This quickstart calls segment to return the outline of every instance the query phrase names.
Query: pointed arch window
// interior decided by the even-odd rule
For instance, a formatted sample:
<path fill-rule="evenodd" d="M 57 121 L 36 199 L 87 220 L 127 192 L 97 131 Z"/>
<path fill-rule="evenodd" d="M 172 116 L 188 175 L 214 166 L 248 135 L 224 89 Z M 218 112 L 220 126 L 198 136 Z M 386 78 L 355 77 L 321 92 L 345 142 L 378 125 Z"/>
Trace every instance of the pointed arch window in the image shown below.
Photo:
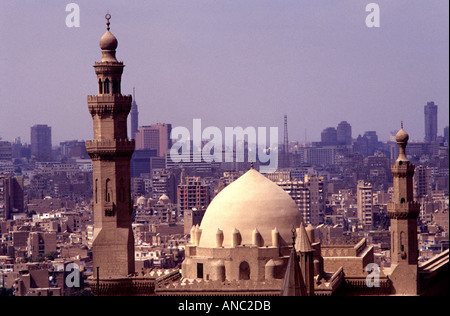
<path fill-rule="evenodd" d="M 97 205 L 98 201 L 98 179 L 96 179 L 95 182 L 95 202 Z"/>
<path fill-rule="evenodd" d="M 105 201 L 107 202 L 111 202 L 111 180 L 109 179 L 106 180 L 105 193 Z"/>
<path fill-rule="evenodd" d="M 108 78 L 107 77 L 104 83 L 104 92 L 105 94 L 109 94 L 110 92 L 110 82 Z"/>
<path fill-rule="evenodd" d="M 98 88 L 99 92 L 98 92 L 99 94 L 103 94 L 103 84 L 101 79 L 99 79 L 98 84 L 99 85 Z"/>

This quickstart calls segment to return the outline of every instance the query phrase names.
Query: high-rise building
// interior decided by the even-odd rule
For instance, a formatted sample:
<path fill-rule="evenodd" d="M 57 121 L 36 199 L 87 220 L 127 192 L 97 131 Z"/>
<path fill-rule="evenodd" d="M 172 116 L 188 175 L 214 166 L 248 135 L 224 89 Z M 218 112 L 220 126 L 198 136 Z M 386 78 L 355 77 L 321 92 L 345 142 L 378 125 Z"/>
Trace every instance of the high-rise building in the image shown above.
<path fill-rule="evenodd" d="M 371 183 L 366 183 L 362 180 L 359 180 L 357 186 L 357 214 L 360 224 L 364 228 L 370 229 L 373 223 L 373 208 L 374 204 L 373 199 L 373 189 Z"/>
<path fill-rule="evenodd" d="M 189 210 L 194 208 L 199 209 L 206 209 L 210 202 L 210 186 L 202 181 L 201 177 L 186 177 L 182 174 L 177 190 L 177 195 L 180 211 Z"/>
<path fill-rule="evenodd" d="M 425 129 L 425 141 L 428 142 L 436 141 L 437 135 L 437 125 L 438 127 L 437 118 L 438 106 L 433 103 L 435 102 L 427 102 L 427 103 L 424 107 Z"/>
<path fill-rule="evenodd" d="M 324 129 L 321 134 L 321 141 L 322 145 L 337 145 L 337 132 L 336 128 L 332 127 L 327 127 L 329 128 Z"/>
<path fill-rule="evenodd" d="M 162 195 L 166 195 L 173 203 L 177 203 L 177 191 L 176 178 L 174 173 L 165 169 L 161 169 L 163 170 L 156 171 L 152 174 L 151 181 L 152 190 L 151 188 L 152 195 L 150 196 L 154 199 L 159 199 Z"/>
<path fill-rule="evenodd" d="M 444 129 L 444 143 L 445 141 L 448 145 L 449 141 L 449 126 L 446 126 Z"/>
<path fill-rule="evenodd" d="M 433 169 L 428 166 L 420 165 L 415 169 L 414 181 L 415 195 L 416 198 L 421 198 L 425 197 L 432 192 L 432 170 Z"/>
<path fill-rule="evenodd" d="M 134 177 L 140 177 L 146 174 L 150 176 L 151 170 L 151 159 L 152 157 L 156 157 L 157 153 L 157 149 L 142 149 L 140 150 L 135 150 L 132 157 L 131 162 L 131 176 Z"/>
<path fill-rule="evenodd" d="M 9 142 L 0 140 L 0 161 L 11 161 L 12 157 L 12 144 Z"/>
<path fill-rule="evenodd" d="M 347 122 L 343 121 L 338 124 L 337 129 L 337 140 L 338 144 L 345 145 L 351 145 L 352 143 L 352 129 L 351 125 Z"/>
<path fill-rule="evenodd" d="M 52 147 L 51 126 L 38 124 L 31 127 L 31 154 L 35 159 L 43 161 L 44 160 L 50 160 L 52 153 Z"/>
<path fill-rule="evenodd" d="M 299 209 L 300 214 L 302 215 L 304 223 L 307 225 L 319 225 L 323 223 L 324 217 L 324 211 L 325 207 L 323 185 L 324 184 L 323 177 L 319 177 L 315 175 L 305 175 L 304 181 L 293 180 L 284 178 L 278 181 L 272 176 L 267 177 L 274 179 L 273 181 L 292 197 Z"/>
<path fill-rule="evenodd" d="M 10 219 L 12 214 L 22 212 L 24 211 L 24 180 L 22 176 L 18 177 L 13 176 L 5 174 L 5 175 L 0 174 L 0 220 L 6 220 Z"/>
<path fill-rule="evenodd" d="M 133 99 L 130 113 L 131 127 L 131 139 L 136 139 L 136 134 L 138 131 L 138 126 L 139 128 L 138 122 L 138 118 L 139 114 L 138 110 L 138 106 L 136 102 L 135 95 L 135 90 L 133 87 Z"/>
<path fill-rule="evenodd" d="M 127 138 L 127 117 L 131 109 L 132 95 L 121 95 L 121 81 L 124 65 L 116 59 L 117 38 L 110 32 L 109 21 L 111 16 L 107 13 L 107 30 L 100 40 L 100 47 L 102 51 L 102 57 L 100 62 L 96 62 L 94 66 L 97 75 L 98 89 L 98 95 L 88 95 L 88 107 L 93 119 L 94 140 L 86 142 L 86 147 L 93 164 L 93 197 L 94 223 L 93 262 L 94 278 L 104 279 L 115 278 L 125 278 L 135 270 L 134 244 L 133 232 L 131 227 L 133 206 L 131 199 L 130 161 L 135 147 L 135 142 Z"/>
<path fill-rule="evenodd" d="M 147 149 L 157 149 L 157 157 L 164 157 L 172 145 L 170 137 L 172 127 L 171 124 L 163 124 L 159 123 L 148 126 L 143 126 L 138 128 L 138 132 L 135 134 L 136 146 L 136 150 Z"/>

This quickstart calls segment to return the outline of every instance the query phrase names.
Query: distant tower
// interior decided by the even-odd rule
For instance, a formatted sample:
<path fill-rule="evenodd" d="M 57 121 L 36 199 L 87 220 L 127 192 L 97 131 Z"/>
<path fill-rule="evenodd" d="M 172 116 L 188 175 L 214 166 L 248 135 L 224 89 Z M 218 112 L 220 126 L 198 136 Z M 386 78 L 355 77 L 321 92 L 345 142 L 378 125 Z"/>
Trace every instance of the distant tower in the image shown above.
<path fill-rule="evenodd" d="M 337 129 L 337 142 L 341 145 L 351 145 L 352 143 L 352 129 L 351 125 L 347 122 L 343 121 L 338 124 Z"/>
<path fill-rule="evenodd" d="M 116 38 L 109 30 L 111 16 L 107 13 L 107 31 L 100 40 L 100 47 L 102 51 L 102 59 L 93 66 L 97 75 L 98 95 L 88 95 L 88 107 L 93 119 L 94 140 L 86 142 L 86 147 L 93 163 L 93 199 L 94 221 L 93 260 L 94 278 L 97 278 L 97 268 L 99 268 L 99 279 L 124 278 L 134 271 L 134 241 L 131 220 L 132 211 L 130 171 L 130 161 L 136 143 L 127 139 L 127 117 L 130 111 L 132 99 L 131 95 L 121 95 L 121 78 L 124 66 L 122 62 L 118 62 L 115 56 L 118 43 Z"/>
<path fill-rule="evenodd" d="M 287 168 L 290 166 L 289 153 L 289 147 L 288 132 L 287 119 L 287 115 L 284 115 L 284 135 L 283 146 L 279 153 L 279 163 L 278 167 L 281 168 Z"/>
<path fill-rule="evenodd" d="M 360 223 L 365 229 L 370 230 L 373 224 L 373 188 L 371 184 L 367 183 L 363 180 L 359 180 L 357 184 L 357 215 Z"/>
<path fill-rule="evenodd" d="M 52 152 L 52 144 L 51 131 L 51 127 L 47 125 L 35 125 L 31 127 L 31 155 L 36 159 L 42 161 L 47 161 L 51 160 Z"/>
<path fill-rule="evenodd" d="M 138 110 L 138 106 L 136 102 L 135 95 L 135 88 L 133 88 L 133 99 L 130 113 L 131 123 L 131 139 L 136 139 L 136 134 L 138 131 L 138 126 L 139 128 L 138 121 L 138 117 L 139 113 Z"/>
<path fill-rule="evenodd" d="M 428 142 L 436 141 L 437 135 L 437 118 L 438 106 L 433 103 L 435 102 L 427 102 L 427 105 L 424 106 L 425 129 L 425 141 Z"/>
<path fill-rule="evenodd" d="M 413 179 L 415 167 L 407 158 L 405 151 L 409 137 L 402 127 L 396 136 L 396 140 L 399 147 L 399 155 L 394 165 L 391 166 L 393 181 L 394 196 L 392 202 L 388 203 L 388 213 L 391 220 L 391 273 L 390 278 L 393 282 L 395 294 L 400 294 L 413 295 L 418 293 L 418 259 L 417 220 L 420 208 L 420 204 L 414 200 L 413 192 L 414 188 Z"/>
<path fill-rule="evenodd" d="M 284 115 L 284 147 L 283 149 L 285 154 L 288 154 L 289 152 L 289 147 L 288 132 L 287 119 L 287 115 Z"/>

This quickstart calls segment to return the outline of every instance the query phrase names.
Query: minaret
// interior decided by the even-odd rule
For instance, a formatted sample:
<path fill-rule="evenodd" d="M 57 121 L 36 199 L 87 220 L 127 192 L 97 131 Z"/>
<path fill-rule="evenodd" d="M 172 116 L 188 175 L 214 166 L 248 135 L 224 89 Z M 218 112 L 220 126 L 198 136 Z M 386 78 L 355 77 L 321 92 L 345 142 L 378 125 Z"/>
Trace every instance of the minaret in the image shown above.
<path fill-rule="evenodd" d="M 418 282 L 417 278 L 418 260 L 417 221 L 420 209 L 420 204 L 414 200 L 413 191 L 413 179 L 415 166 L 410 163 L 406 155 L 406 148 L 409 136 L 403 129 L 403 122 L 402 127 L 396 136 L 396 140 L 399 147 L 399 155 L 394 165 L 391 166 L 393 181 L 394 196 L 392 202 L 388 203 L 388 213 L 391 220 L 391 273 L 390 278 L 392 281 L 395 294 L 416 295 L 418 290 Z"/>
<path fill-rule="evenodd" d="M 299 257 L 296 252 L 295 241 L 296 237 L 295 234 L 296 230 L 294 229 L 292 230 L 293 236 L 293 241 L 289 259 L 286 270 L 282 285 L 280 292 L 280 296 L 307 296 L 308 294 L 302 272 L 300 266 Z"/>
<path fill-rule="evenodd" d="M 307 234 L 306 229 L 302 220 L 299 227 L 296 241 L 295 245 L 295 249 L 299 255 L 300 267 L 305 284 L 307 296 L 314 296 L 314 249 L 312 248 L 310 240 Z"/>
<path fill-rule="evenodd" d="M 86 142 L 86 147 L 93 163 L 93 199 L 94 221 L 93 260 L 94 278 L 97 278 L 97 267 L 100 279 L 113 278 L 123 278 L 134 272 L 134 239 L 131 225 L 132 205 L 130 187 L 130 160 L 135 147 L 134 140 L 128 140 L 127 133 L 127 117 L 130 111 L 132 99 L 131 95 L 121 95 L 121 81 L 124 65 L 116 59 L 117 39 L 109 30 L 111 16 L 107 13 L 107 30 L 100 40 L 100 47 L 102 51 L 102 57 L 100 62 L 96 62 L 94 66 L 97 76 L 98 94 L 87 96 L 89 110 L 93 120 L 94 140 Z"/>

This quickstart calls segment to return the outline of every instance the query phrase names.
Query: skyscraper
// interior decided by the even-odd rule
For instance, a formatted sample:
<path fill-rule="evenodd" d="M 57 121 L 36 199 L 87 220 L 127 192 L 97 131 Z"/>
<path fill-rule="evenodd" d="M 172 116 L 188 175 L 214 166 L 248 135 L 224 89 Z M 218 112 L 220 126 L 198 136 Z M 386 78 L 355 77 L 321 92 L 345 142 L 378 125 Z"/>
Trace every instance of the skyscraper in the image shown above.
<path fill-rule="evenodd" d="M 447 142 L 448 144 L 449 140 L 449 126 L 446 126 L 444 129 L 444 142 Z"/>
<path fill-rule="evenodd" d="M 31 154 L 35 159 L 40 160 L 51 160 L 52 148 L 51 128 L 47 125 L 35 125 L 31 127 Z"/>
<path fill-rule="evenodd" d="M 341 145 L 351 145 L 352 143 L 352 129 L 351 125 L 347 122 L 343 121 L 338 124 L 337 129 L 337 142 Z"/>
<path fill-rule="evenodd" d="M 136 139 L 136 134 L 138 131 L 138 117 L 139 113 L 138 110 L 138 106 L 136 102 L 135 95 L 135 88 L 133 88 L 133 99 L 130 113 L 131 125 L 131 139 Z"/>
<path fill-rule="evenodd" d="M 357 213 L 360 223 L 364 228 L 371 229 L 373 222 L 373 189 L 371 183 L 366 183 L 362 180 L 359 180 L 357 186 Z"/>
<path fill-rule="evenodd" d="M 93 194 L 94 225 L 93 258 L 94 277 L 102 279 L 115 278 L 124 278 L 135 271 L 134 240 L 131 224 L 132 205 L 131 196 L 130 160 L 135 148 L 135 141 L 127 139 L 127 117 L 130 111 L 132 99 L 131 95 L 121 95 L 121 78 L 124 66 L 122 62 L 118 62 L 115 56 L 118 43 L 116 38 L 109 30 L 109 20 L 111 16 L 107 13 L 107 30 L 100 40 L 100 47 L 102 51 L 102 60 L 94 64 L 98 85 L 98 95 L 88 95 L 88 107 L 93 119 L 94 135 L 94 140 L 86 142 L 86 147 L 93 163 L 93 181 L 94 185 Z"/>
<path fill-rule="evenodd" d="M 321 141 L 322 145 L 337 145 L 337 132 L 336 128 L 332 127 L 327 127 L 329 128 L 324 129 L 321 134 Z"/>
<path fill-rule="evenodd" d="M 136 150 L 147 149 L 157 149 L 157 157 L 164 157 L 171 146 L 171 141 L 170 136 L 172 127 L 171 124 L 163 124 L 159 123 L 148 126 L 142 126 L 138 128 L 138 132 L 135 134 L 136 146 Z"/>
<path fill-rule="evenodd" d="M 434 104 L 434 102 L 427 102 L 427 105 L 424 106 L 425 129 L 425 141 L 428 142 L 436 141 L 437 135 L 437 113 L 438 109 L 437 105 Z"/>

